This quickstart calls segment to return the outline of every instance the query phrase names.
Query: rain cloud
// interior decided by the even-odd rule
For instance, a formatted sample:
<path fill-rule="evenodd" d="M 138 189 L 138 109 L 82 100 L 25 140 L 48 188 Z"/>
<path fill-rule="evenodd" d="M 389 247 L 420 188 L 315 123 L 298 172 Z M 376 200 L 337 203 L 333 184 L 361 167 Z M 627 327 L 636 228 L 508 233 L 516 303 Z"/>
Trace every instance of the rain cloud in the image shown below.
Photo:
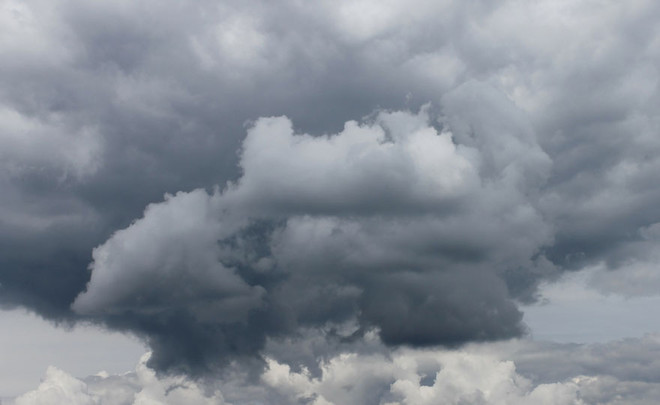
<path fill-rule="evenodd" d="M 585 268 L 600 268 L 591 283 L 602 291 L 629 296 L 656 294 L 660 213 L 658 114 L 659 5 L 651 1 L 525 1 L 392 1 L 249 2 L 7 1 L 0 9 L 0 159 L 0 304 L 4 308 L 25 307 L 57 322 L 87 321 L 135 334 L 150 344 L 153 354 L 148 363 L 159 370 L 182 371 L 198 375 L 238 362 L 268 366 L 266 347 L 316 330 L 330 341 L 355 342 L 374 332 L 388 346 L 459 346 L 468 342 L 506 339 L 526 333 L 519 304 L 537 301 L 539 284 Z"/>
<path fill-rule="evenodd" d="M 394 344 L 453 345 L 472 340 L 487 340 L 513 337 L 522 334 L 521 315 L 506 286 L 507 269 L 524 266 L 549 238 L 546 224 L 530 200 L 522 195 L 530 183 L 539 186 L 550 161 L 526 131 L 500 140 L 530 152 L 510 155 L 508 160 L 492 153 L 485 155 L 477 148 L 454 143 L 450 128 L 438 133 L 431 121 L 427 106 L 418 112 L 379 112 L 367 123 L 348 122 L 341 133 L 317 137 L 295 133 L 287 117 L 261 118 L 249 129 L 240 153 L 241 178 L 210 194 L 201 189 L 166 196 L 165 202 L 149 205 L 142 217 L 94 250 L 90 282 L 71 306 L 77 313 L 121 323 L 138 330 L 153 328 L 154 363 L 170 361 L 167 356 L 190 347 L 201 352 L 195 360 L 230 359 L 236 354 L 257 354 L 268 337 L 291 336 L 301 327 L 319 327 L 353 321 L 361 332 L 377 327 L 384 342 Z M 451 94 L 458 100 L 471 96 L 475 84 Z"/>

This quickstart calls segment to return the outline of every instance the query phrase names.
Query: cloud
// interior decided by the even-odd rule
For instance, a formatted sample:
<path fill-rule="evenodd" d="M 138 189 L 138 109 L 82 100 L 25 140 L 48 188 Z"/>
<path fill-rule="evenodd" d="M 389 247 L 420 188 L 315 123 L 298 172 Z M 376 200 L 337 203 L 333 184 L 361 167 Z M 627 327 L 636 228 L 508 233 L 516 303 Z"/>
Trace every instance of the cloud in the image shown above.
<path fill-rule="evenodd" d="M 429 123 L 428 113 L 424 110 L 417 116 L 404 112 L 378 114 L 376 125 L 360 124 L 354 121 L 346 122 L 342 133 L 321 137 L 294 133 L 291 122 L 285 117 L 259 119 L 249 131 L 242 148 L 240 164 L 243 174 L 236 184 L 230 188 L 228 198 L 237 200 L 236 204 L 255 203 L 267 210 L 280 208 L 285 212 L 305 211 L 332 212 L 361 210 L 379 212 L 390 207 L 377 207 L 377 203 L 390 205 L 392 210 L 409 210 L 417 205 L 420 209 L 436 206 L 443 201 L 459 197 L 475 186 L 478 181 L 467 152 L 454 144 L 450 133 L 438 133 Z"/>
<path fill-rule="evenodd" d="M 216 391 L 208 394 L 194 382 L 181 378 L 157 378 L 154 372 L 144 365 L 149 355 L 147 354 L 141 359 L 134 372 L 117 375 L 110 375 L 104 372 L 80 380 L 53 366 L 49 367 L 43 380 L 37 389 L 24 394 L 15 399 L 14 405 L 29 405 L 40 404 L 44 405 L 68 403 L 76 405 L 116 405 L 125 404 L 140 405 L 157 404 L 180 405 L 186 404 L 213 405 L 220 405 L 225 403 L 220 393 Z"/>
<path fill-rule="evenodd" d="M 350 354 L 339 356 L 323 365 L 323 379 L 311 379 L 304 371 L 300 373 L 292 372 L 287 366 L 271 362 L 270 367 L 263 378 L 266 383 L 281 391 L 289 390 L 292 399 L 306 399 L 315 404 L 354 404 L 363 403 L 386 404 L 430 404 L 437 403 L 456 404 L 467 403 L 490 404 L 522 404 L 526 403 L 557 404 L 581 404 L 578 385 L 571 381 L 558 383 L 533 385 L 530 381 L 517 373 L 513 361 L 499 361 L 496 357 L 459 352 L 401 351 L 395 353 L 390 359 L 379 356 L 361 356 Z"/>
<path fill-rule="evenodd" d="M 499 140 L 514 146 L 494 151 L 476 136 L 473 145 L 454 143 L 451 123 L 443 133 L 435 130 L 427 106 L 418 112 L 379 112 L 370 123 L 348 122 L 341 133 L 319 137 L 294 133 L 288 118 L 261 118 L 250 128 L 241 150 L 242 176 L 220 192 L 195 191 L 166 196 L 165 202 L 148 206 L 142 217 L 94 250 L 90 283 L 71 306 L 77 313 L 131 329 L 152 339 L 155 365 L 169 366 L 181 362 L 192 370 L 241 355 L 258 355 L 268 337 L 291 336 L 301 327 L 322 327 L 328 322 L 342 323 L 357 320 L 361 329 L 379 328 L 382 340 L 390 344 L 434 345 L 513 337 L 522 333 L 521 314 L 511 300 L 506 282 L 506 269 L 525 266 L 550 236 L 533 200 L 524 196 L 531 184 L 540 187 L 548 160 L 524 125 Z M 481 91 L 490 95 L 474 116 L 487 115 L 503 101 L 487 87 L 473 84 L 449 94 L 457 104 Z M 508 114 L 518 113 L 512 105 Z"/>
<path fill-rule="evenodd" d="M 99 403 L 96 399 L 90 396 L 84 383 L 76 379 L 64 372 L 52 366 L 48 368 L 44 381 L 40 385 L 37 390 L 24 394 L 15 401 L 16 405 L 41 403 L 45 404 L 70 403 L 78 405 L 89 405 Z"/>
<path fill-rule="evenodd" d="M 214 253 L 215 245 L 221 234 L 213 214 L 214 197 L 200 190 L 189 193 L 180 193 L 175 196 L 167 196 L 164 203 L 151 205 L 146 209 L 144 219 L 136 222 L 126 229 L 115 233 L 109 242 L 95 250 L 92 276 L 88 290 L 74 302 L 73 309 L 82 313 L 109 313 L 136 312 L 148 315 L 161 311 L 163 307 L 194 307 L 193 311 L 200 314 L 199 322 L 211 318 L 230 323 L 246 316 L 249 310 L 260 305 L 261 288 L 249 286 L 230 269 L 225 268 Z M 164 295 L 168 297 L 166 301 L 161 300 Z"/>
<path fill-rule="evenodd" d="M 17 398 L 13 405 L 63 403 L 106 405 L 127 404 L 249 404 L 253 403 L 286 404 L 294 403 L 323 404 L 432 404 L 436 403 L 457 404 L 470 403 L 487 405 L 536 403 L 557 405 L 604 404 L 649 404 L 657 400 L 660 394 L 656 362 L 640 362 L 639 357 L 658 350 L 658 336 L 650 335 L 640 339 L 630 339 L 593 345 L 557 344 L 523 340 L 469 345 L 460 350 L 416 349 L 399 349 L 389 352 L 345 352 L 332 355 L 321 364 L 321 372 L 317 377 L 304 367 L 298 370 L 273 358 L 268 358 L 267 367 L 256 381 L 247 382 L 237 369 L 212 380 L 194 382 L 185 377 L 160 376 L 146 366 L 149 355 L 144 355 L 133 372 L 115 375 L 102 372 L 80 380 L 50 366 L 40 387 Z M 373 334 L 366 339 L 374 348 L 380 345 Z"/>
<path fill-rule="evenodd" d="M 547 1 L 533 2 L 322 2 L 312 7 L 298 2 L 198 2 L 191 4 L 145 2 L 6 2 L 0 8 L 1 51 L 8 62 L 0 68 L 0 187 L 0 303 L 4 306 L 25 306 L 55 320 L 90 320 L 141 336 L 153 345 L 152 364 L 164 369 L 204 370 L 243 357 L 255 358 L 271 339 L 289 339 L 305 328 L 330 329 L 354 325 L 342 338 L 356 338 L 375 328 L 387 343 L 425 345 L 507 338 L 524 332 L 517 303 L 534 301 L 539 283 L 569 271 L 601 266 L 609 272 L 592 280 L 600 289 L 624 295 L 653 294 L 656 241 L 654 226 L 659 222 L 658 161 L 658 5 L 650 0 L 630 3 Z"/>

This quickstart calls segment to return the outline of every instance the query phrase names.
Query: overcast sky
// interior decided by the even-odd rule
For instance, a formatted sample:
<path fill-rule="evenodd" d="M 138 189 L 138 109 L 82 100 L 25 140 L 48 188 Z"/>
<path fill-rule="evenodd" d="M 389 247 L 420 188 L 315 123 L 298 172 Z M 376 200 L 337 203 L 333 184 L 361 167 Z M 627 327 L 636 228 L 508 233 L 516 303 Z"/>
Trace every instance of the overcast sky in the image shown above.
<path fill-rule="evenodd" d="M 658 67 L 660 63 L 660 3 L 648 0 L 428 1 L 161 1 L 3 0 L 0 5 L 0 303 L 3 329 L 1 373 L 13 381 L 0 387 L 0 397 L 15 398 L 16 405 L 40 403 L 119 404 L 233 403 L 388 404 L 460 403 L 647 404 L 660 402 L 660 323 L 652 315 L 660 305 L 660 99 Z"/>

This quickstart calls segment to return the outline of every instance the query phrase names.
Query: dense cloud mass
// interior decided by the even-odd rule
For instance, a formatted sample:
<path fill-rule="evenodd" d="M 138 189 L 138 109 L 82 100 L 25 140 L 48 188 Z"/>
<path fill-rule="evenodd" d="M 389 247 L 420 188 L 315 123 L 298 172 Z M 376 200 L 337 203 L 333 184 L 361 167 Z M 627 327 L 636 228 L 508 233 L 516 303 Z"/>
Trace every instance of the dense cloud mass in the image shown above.
<path fill-rule="evenodd" d="M 0 161 L 0 304 L 4 307 L 25 306 L 55 321 L 89 321 L 138 335 L 152 346 L 151 367 L 200 375 L 235 363 L 272 365 L 264 349 L 317 330 L 330 345 L 354 343 L 375 332 L 387 346 L 448 346 L 520 336 L 526 332 L 518 304 L 537 300 L 539 282 L 557 279 L 564 272 L 596 267 L 602 270 L 591 281 L 600 290 L 630 296 L 656 294 L 660 213 L 660 160 L 658 75 L 660 40 L 656 22 L 660 5 L 652 1 L 432 1 L 209 2 L 114 1 L 110 2 L 7 0 L 0 9 Z M 352 362 L 339 354 L 323 367 Z M 288 379 L 308 378 L 294 370 Z"/>
<path fill-rule="evenodd" d="M 384 405 L 465 404 L 506 405 L 511 404 L 586 405 L 590 404 L 613 405 L 648 405 L 656 403 L 660 394 L 659 361 L 639 361 L 660 349 L 660 340 L 656 334 L 639 339 L 630 339 L 599 345 L 556 344 L 518 340 L 494 344 L 472 345 L 459 350 L 399 349 L 387 354 L 376 352 L 349 352 L 332 356 L 322 363 L 320 376 L 314 377 L 308 369 L 294 370 L 288 365 L 271 358 L 267 359 L 267 367 L 257 381 L 247 384 L 240 373 L 232 372 L 224 378 L 205 385 L 182 377 L 158 377 L 146 364 L 148 355 L 143 356 L 135 371 L 119 375 L 110 375 L 104 372 L 82 379 L 77 379 L 54 367 L 49 368 L 39 387 L 15 399 L 12 405 L 51 404 L 138 405 L 155 404 L 243 405 L 261 403 L 276 405 L 301 404 L 328 405 Z"/>
<path fill-rule="evenodd" d="M 266 336 L 291 335 L 301 326 L 320 326 L 357 320 L 361 331 L 376 326 L 387 344 L 446 344 L 511 337 L 521 333 L 520 313 L 510 299 L 505 281 L 508 268 L 525 264 L 549 237 L 547 226 L 520 189 L 524 183 L 538 183 L 548 159 L 531 140 L 503 137 L 502 141 L 531 151 L 509 159 L 507 172 L 497 167 L 490 168 L 488 181 L 478 175 L 487 158 L 476 148 L 455 145 L 449 132 L 439 133 L 430 125 L 427 111 L 418 113 L 379 113 L 371 124 L 347 123 L 342 133 L 321 137 L 294 133 L 287 118 L 259 119 L 249 131 L 242 148 L 240 163 L 243 173 L 238 181 L 210 195 L 201 190 L 169 196 L 164 203 L 150 205 L 141 218 L 94 250 L 91 281 L 71 307 L 79 314 L 96 316 L 163 329 L 164 339 L 158 336 L 153 343 L 164 350 L 154 352 L 154 362 L 159 363 L 161 351 L 170 353 L 187 344 L 203 348 L 216 341 L 209 350 L 220 350 L 217 356 L 200 353 L 200 358 L 227 357 L 243 350 L 255 352 L 263 346 Z M 461 100 L 480 88 L 457 89 L 456 99 Z M 194 331 L 178 338 L 173 337 L 183 323 Z"/>

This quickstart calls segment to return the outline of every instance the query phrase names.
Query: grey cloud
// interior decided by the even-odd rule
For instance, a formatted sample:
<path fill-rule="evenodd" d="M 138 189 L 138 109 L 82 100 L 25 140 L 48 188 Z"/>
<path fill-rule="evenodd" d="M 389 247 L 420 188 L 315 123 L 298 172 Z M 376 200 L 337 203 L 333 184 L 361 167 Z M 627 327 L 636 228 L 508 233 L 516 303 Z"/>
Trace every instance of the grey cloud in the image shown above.
<path fill-rule="evenodd" d="M 656 295 L 658 290 L 658 273 L 656 269 L 660 259 L 658 253 L 658 244 L 660 240 L 660 224 L 656 223 L 641 228 L 630 238 L 631 240 L 620 244 L 619 248 L 613 251 L 591 274 L 590 281 L 595 288 L 606 293 L 612 293 L 627 296 L 647 296 Z M 627 277 L 619 277 L 624 271 Z"/>
<path fill-rule="evenodd" d="M 291 337 L 301 328 L 356 321 L 363 327 L 377 326 L 390 343 L 450 342 L 507 337 L 523 331 L 514 301 L 533 301 L 538 283 L 566 271 L 604 263 L 611 277 L 593 281 L 605 289 L 628 294 L 653 293 L 628 281 L 634 274 L 653 281 L 656 241 L 645 233 L 660 221 L 657 169 L 657 4 L 645 0 L 627 6 L 607 1 L 594 8 L 582 3 L 536 2 L 322 2 L 314 7 L 296 2 L 198 2 L 194 4 L 115 2 L 7 2 L 2 5 L 3 61 L 0 71 L 0 155 L 2 162 L 0 208 L 0 302 L 6 306 L 25 305 L 45 315 L 62 319 L 92 318 L 112 327 L 137 333 L 155 345 L 153 362 L 167 368 L 198 359 L 257 354 L 270 337 Z M 424 324 L 424 333 L 416 337 L 405 331 L 420 329 L 421 314 L 447 313 Z M 455 337 L 444 331 L 451 316 L 460 317 Z M 400 324 L 387 317 L 378 303 L 401 315 Z M 144 209 L 168 192 L 175 196 Z"/>
<path fill-rule="evenodd" d="M 455 274 L 445 274 L 419 275 L 402 272 L 392 275 L 384 275 L 374 280 L 369 280 L 361 299 L 361 318 L 365 323 L 377 325 L 380 329 L 380 337 L 387 344 L 435 345 L 439 343 L 449 345 L 458 344 L 472 340 L 488 340 L 505 338 L 520 335 L 523 329 L 520 323 L 522 316 L 513 303 L 502 298 L 506 296 L 506 288 L 500 280 L 488 273 L 471 274 L 468 270 L 459 275 Z M 465 294 L 468 290 L 472 296 L 469 300 Z"/>
<path fill-rule="evenodd" d="M 365 60 L 346 65 L 363 45 L 336 40 L 342 22 L 325 21 L 317 10 L 290 4 L 264 6 L 260 12 L 247 3 L 200 3 L 193 5 L 137 3 L 24 3 L 11 1 L 3 5 L 3 35 L 13 41 L 3 42 L 2 91 L 2 111 L 40 130 L 18 133 L 15 127 L 4 128 L 2 150 L 20 171 L 3 167 L 3 220 L 30 217 L 30 222 L 40 217 L 51 230 L 42 234 L 22 225 L 20 232 L 27 232 L 26 241 L 5 250 L 17 253 L 4 267 L 3 285 L 8 295 L 25 297 L 9 303 L 23 302 L 41 311 L 66 313 L 66 308 L 84 286 L 85 270 L 80 264 L 61 265 L 56 272 L 47 270 L 66 251 L 77 264 L 90 260 L 90 250 L 140 214 L 146 204 L 159 199 L 163 193 L 222 183 L 236 177 L 236 151 L 244 134 L 243 122 L 265 115 L 288 114 L 298 125 L 321 132 L 340 127 L 346 121 L 369 113 L 376 106 L 402 105 L 411 87 L 402 84 L 387 88 L 380 86 L 382 77 L 393 78 L 392 74 L 375 75 L 376 62 Z M 70 216 L 84 216 L 85 222 L 67 231 L 51 210 L 53 200 Z M 66 291 L 44 291 L 46 284 L 69 283 Z M 73 169 L 85 171 L 86 177 L 69 176 L 64 184 L 59 180 Z M 100 142 L 85 147 L 87 132 Z M 75 236 L 54 238 L 48 235 L 74 232 Z M 37 256 L 32 266 L 21 256 Z M 15 232 L 5 232 L 6 239 L 16 241 Z M 246 34 L 252 38 L 250 50 L 245 45 Z M 58 143 L 46 147 L 43 140 Z M 52 246 L 52 252 L 39 246 Z M 2 120 L 6 127 L 13 120 Z"/>
<path fill-rule="evenodd" d="M 657 335 L 650 334 L 640 338 L 631 338 L 604 343 L 586 345 L 572 344 L 557 344 L 540 342 L 521 345 L 513 356 L 520 372 L 538 382 L 558 381 L 572 375 L 595 375 L 608 376 L 620 381 L 632 381 L 658 384 L 659 362 L 657 356 L 660 346 Z"/>
<path fill-rule="evenodd" d="M 377 328 L 385 344 L 456 345 L 466 341 L 508 338 L 522 334 L 521 316 L 506 285 L 507 269 L 524 266 L 548 239 L 547 225 L 520 191 L 544 179 L 524 180 L 529 174 L 515 161 L 541 160 L 540 172 L 547 159 L 527 132 L 512 132 L 502 141 L 525 146 L 533 153 L 499 156 L 510 148 L 492 151 L 477 140 L 473 146 L 455 145 L 450 128 L 439 134 L 432 125 L 427 107 L 418 112 L 379 112 L 370 124 L 347 123 L 342 133 L 320 137 L 294 133 L 287 118 L 260 119 L 249 129 L 240 154 L 241 178 L 211 195 L 201 189 L 166 197 L 164 202 L 148 206 L 142 217 L 94 250 L 90 282 L 71 307 L 76 313 L 113 324 L 117 322 L 148 336 L 154 350 L 153 365 L 174 367 L 179 360 L 192 373 L 227 362 L 235 356 L 257 356 L 268 338 L 293 337 L 300 327 L 324 327 L 328 321 L 338 323 L 357 321 L 361 330 Z M 491 160 L 501 162 L 485 171 L 493 178 L 480 178 L 478 172 Z M 482 114 L 500 100 L 485 99 Z M 471 94 L 489 87 L 469 86 Z M 459 88 L 457 98 L 466 90 Z"/>
<path fill-rule="evenodd" d="M 248 308 L 259 306 L 259 289 L 250 287 L 230 270 L 223 267 L 214 251 L 219 232 L 213 218 L 213 200 L 202 189 L 186 194 L 180 193 L 175 196 L 167 196 L 163 204 L 149 206 L 145 212 L 144 219 L 136 222 L 126 229 L 115 233 L 107 243 L 93 251 L 94 262 L 92 276 L 87 291 L 74 302 L 73 309 L 79 313 L 119 312 L 158 313 L 162 305 L 169 307 L 197 306 L 202 321 L 208 318 L 231 322 L 246 316 Z M 226 309 L 213 310 L 216 305 Z M 206 310 L 209 314 L 204 316 Z"/>

